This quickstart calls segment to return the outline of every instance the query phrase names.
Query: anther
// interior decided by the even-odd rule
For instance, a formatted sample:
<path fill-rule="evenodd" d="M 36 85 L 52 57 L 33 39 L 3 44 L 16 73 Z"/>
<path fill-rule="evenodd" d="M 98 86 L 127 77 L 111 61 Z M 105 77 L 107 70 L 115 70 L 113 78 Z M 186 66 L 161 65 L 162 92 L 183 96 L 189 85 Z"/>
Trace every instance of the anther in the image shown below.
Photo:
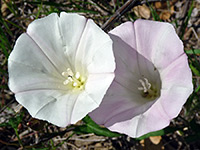
<path fill-rule="evenodd" d="M 73 76 L 74 74 L 70 68 L 67 68 L 67 72 L 69 76 Z"/>
<path fill-rule="evenodd" d="M 67 77 L 68 77 L 68 73 L 66 72 L 62 72 L 62 76 Z"/>
<path fill-rule="evenodd" d="M 74 88 L 75 87 L 78 85 L 75 81 L 73 84 Z"/>
<path fill-rule="evenodd" d="M 76 79 L 79 79 L 80 77 L 80 73 L 78 72 L 77 71 L 75 75 Z"/>
<path fill-rule="evenodd" d="M 69 68 L 68 67 L 66 72 L 62 72 L 62 76 L 64 76 L 66 78 L 64 82 L 63 83 L 64 85 L 68 85 L 72 87 L 72 88 L 79 89 L 83 89 L 84 87 L 85 79 L 81 76 L 79 72 L 77 72 L 73 73 L 71 69 Z"/>
<path fill-rule="evenodd" d="M 65 85 L 67 85 L 69 82 L 69 80 L 66 80 L 62 83 Z"/>

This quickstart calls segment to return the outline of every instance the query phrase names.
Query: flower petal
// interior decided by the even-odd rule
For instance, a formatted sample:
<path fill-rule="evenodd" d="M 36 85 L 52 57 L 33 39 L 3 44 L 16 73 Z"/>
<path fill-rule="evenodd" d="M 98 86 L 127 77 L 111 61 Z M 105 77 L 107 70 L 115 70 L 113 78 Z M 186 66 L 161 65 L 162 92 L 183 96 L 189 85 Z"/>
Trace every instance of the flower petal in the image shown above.
<path fill-rule="evenodd" d="M 139 137 L 147 133 L 161 129 L 166 126 L 169 125 L 169 119 L 167 118 L 165 118 L 165 113 L 162 108 L 160 103 L 159 98 L 151 107 L 149 110 L 144 113 L 140 114 L 129 120 L 124 121 L 122 122 L 118 122 L 112 126 L 108 127 L 111 131 L 115 131 L 119 132 L 124 133 L 134 138 L 137 137 Z"/>
<path fill-rule="evenodd" d="M 183 54 L 183 45 L 181 41 L 176 33 L 174 28 L 171 24 L 153 21 L 143 20 L 138 20 L 134 22 L 135 35 L 137 46 L 137 51 L 153 63 L 157 69 L 162 69 L 166 67 L 177 58 L 181 55 Z"/>
<path fill-rule="evenodd" d="M 31 91 L 21 92 L 16 94 L 15 96 L 19 103 L 23 105 L 28 110 L 31 115 L 31 116 L 35 117 L 39 119 L 46 120 L 58 126 L 64 127 L 69 124 L 71 123 L 73 109 L 75 104 L 78 97 L 78 95 L 66 94 L 66 91 L 50 90 L 33 90 Z"/>
<path fill-rule="evenodd" d="M 81 71 L 83 67 L 82 65 L 85 65 L 89 74 L 92 73 L 104 73 L 113 72 L 115 68 L 114 58 L 113 53 L 114 52 L 109 50 L 112 49 L 112 41 L 108 35 L 102 30 L 90 19 L 88 19 L 81 37 L 80 42 L 77 49 L 76 56 L 76 70 Z M 103 57 L 103 62 L 102 60 Z"/>
<path fill-rule="evenodd" d="M 169 125 L 169 124 L 171 120 L 172 119 L 177 116 L 186 100 L 189 94 L 190 95 L 192 91 L 193 90 L 184 87 L 172 87 L 171 89 L 167 90 L 163 90 L 162 89 L 160 98 L 145 112 L 140 114 L 129 120 L 128 120 L 121 122 L 116 122 L 113 126 L 107 127 L 112 131 L 114 131 L 124 133 L 132 137 L 139 137 L 145 134 L 150 132 L 159 130 Z M 178 98 L 177 100 L 177 96 L 178 94 Z"/>
<path fill-rule="evenodd" d="M 136 51 L 136 43 L 134 27 L 132 22 L 127 22 L 110 31 L 109 34 L 114 43 L 114 54 L 116 59 L 117 57 L 117 65 L 115 73 L 118 74 L 117 77 L 122 76 L 129 76 L 129 80 L 132 79 L 139 87 L 139 79 L 142 79 L 142 77 L 148 77 L 148 80 L 152 83 L 156 83 L 159 78 L 159 74 L 152 62 L 151 62 L 142 55 Z M 125 82 L 131 82 L 129 81 L 125 81 L 128 78 L 124 78 L 124 83 Z"/>
<path fill-rule="evenodd" d="M 173 26 L 171 25 L 172 24 L 153 21 L 139 19 L 134 22 L 135 23 L 129 22 L 123 23 L 123 24 L 117 27 L 111 31 L 109 32 L 111 33 L 118 36 L 125 42 L 134 49 L 136 50 L 147 59 L 153 63 L 157 69 L 164 68 L 166 67 L 177 58 L 181 55 L 183 54 L 183 45 L 181 41 L 178 37 Z"/>
<path fill-rule="evenodd" d="M 111 86 L 107 92 L 100 106 L 91 113 L 90 114 L 91 118 L 97 123 L 103 125 L 107 127 L 113 126 L 116 122 L 120 122 L 131 119 L 135 116 L 136 116 L 146 111 L 155 101 L 151 101 L 147 102 L 140 94 L 136 93 L 132 93 L 122 86 L 115 81 L 114 80 Z M 120 132 L 120 131 L 121 130 L 117 131 Z"/>
<path fill-rule="evenodd" d="M 141 96 L 141 91 L 138 90 L 138 87 L 141 86 L 139 81 L 142 77 L 142 74 L 146 73 L 150 76 L 147 66 L 148 67 L 154 66 L 148 60 L 138 53 L 127 44 L 118 37 L 110 33 L 110 36 L 113 41 L 114 52 L 116 63 L 115 78 L 113 82 L 107 92 L 100 106 L 91 113 L 90 115 L 94 121 L 107 127 L 111 126 L 117 122 L 121 122 L 132 118 L 137 115 L 142 113 L 148 109 L 155 101 L 149 101 Z M 143 61 L 145 65 L 141 66 L 138 64 Z M 151 73 L 155 75 L 155 72 Z"/>
<path fill-rule="evenodd" d="M 64 47 L 63 51 L 69 62 L 71 66 L 71 69 L 75 69 L 73 64 L 76 62 L 76 55 L 79 44 L 85 31 L 86 25 L 88 21 L 89 20 L 84 17 L 74 13 L 67 13 L 61 12 L 59 20 L 60 33 L 62 38 L 62 46 Z M 84 51 L 85 51 L 85 49 L 81 49 Z"/>
<path fill-rule="evenodd" d="M 64 54 L 64 46 L 62 42 L 62 37 L 60 33 L 59 22 L 59 18 L 57 14 L 55 13 L 53 13 L 48 16 L 34 21 L 29 25 L 27 29 L 27 33 L 35 42 L 38 46 L 48 58 L 57 69 L 60 74 L 65 71 L 69 68 L 71 67 L 66 56 Z"/>
<path fill-rule="evenodd" d="M 162 102 L 163 107 L 167 113 L 170 118 L 173 118 L 177 116 L 181 109 L 183 105 L 186 101 L 187 97 L 192 93 L 193 89 L 192 78 L 192 74 L 188 65 L 188 63 L 187 56 L 184 54 L 182 55 L 161 72 L 162 87 L 163 93 L 165 93 L 168 98 L 168 100 L 163 99 Z M 168 111 L 168 109 L 170 106 L 170 111 Z M 177 99 L 175 98 L 178 97 Z M 184 74 L 184 78 L 183 76 Z"/>
<path fill-rule="evenodd" d="M 8 63 L 9 77 L 9 86 L 12 91 L 17 93 L 21 91 L 35 89 L 40 88 L 47 88 L 62 89 L 65 87 L 59 87 L 56 85 L 63 81 L 61 80 L 62 76 L 58 73 L 57 69 L 46 56 L 38 46 L 32 39 L 29 35 L 25 33 L 20 36 L 16 42 L 14 49 L 9 57 Z"/>
<path fill-rule="evenodd" d="M 90 74 L 88 78 L 87 82 L 85 86 L 85 91 L 92 100 L 98 105 L 100 105 L 101 102 L 106 92 L 110 85 L 113 80 L 114 76 L 114 73 L 104 73 L 102 74 Z"/>

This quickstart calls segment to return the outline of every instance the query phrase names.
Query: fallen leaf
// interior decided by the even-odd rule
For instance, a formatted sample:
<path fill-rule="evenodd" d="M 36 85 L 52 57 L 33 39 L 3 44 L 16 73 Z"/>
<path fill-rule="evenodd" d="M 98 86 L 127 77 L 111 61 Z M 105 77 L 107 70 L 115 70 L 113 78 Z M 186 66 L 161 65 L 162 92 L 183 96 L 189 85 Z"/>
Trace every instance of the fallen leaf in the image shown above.
<path fill-rule="evenodd" d="M 133 8 L 134 12 L 135 13 L 137 17 L 141 17 L 147 19 L 151 18 L 150 17 L 150 11 L 149 7 L 148 7 L 144 4 L 141 6 L 137 6 Z"/>
<path fill-rule="evenodd" d="M 150 141 L 154 144 L 156 145 L 159 144 L 162 138 L 161 136 L 153 136 L 149 137 Z"/>

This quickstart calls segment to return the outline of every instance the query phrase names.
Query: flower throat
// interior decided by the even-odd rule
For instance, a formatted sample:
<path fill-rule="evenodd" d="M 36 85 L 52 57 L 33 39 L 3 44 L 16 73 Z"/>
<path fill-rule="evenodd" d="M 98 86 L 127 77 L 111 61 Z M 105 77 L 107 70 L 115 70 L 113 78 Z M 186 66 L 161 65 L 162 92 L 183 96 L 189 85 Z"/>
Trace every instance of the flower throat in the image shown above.
<path fill-rule="evenodd" d="M 68 85 L 70 88 L 75 89 L 81 90 L 84 89 L 86 79 L 85 78 L 81 76 L 79 72 L 76 72 L 75 75 L 69 67 L 66 72 L 62 72 L 62 76 L 66 78 L 67 78 L 63 83 L 64 85 Z"/>
<path fill-rule="evenodd" d="M 138 90 L 142 92 L 141 95 L 142 93 L 142 97 L 152 100 L 156 99 L 158 96 L 159 98 L 160 92 L 161 91 L 157 90 L 156 86 L 152 85 L 148 80 L 147 78 L 143 78 L 143 80 L 141 79 L 139 79 L 139 83 L 140 82 L 142 86 L 137 88 L 139 89 Z"/>

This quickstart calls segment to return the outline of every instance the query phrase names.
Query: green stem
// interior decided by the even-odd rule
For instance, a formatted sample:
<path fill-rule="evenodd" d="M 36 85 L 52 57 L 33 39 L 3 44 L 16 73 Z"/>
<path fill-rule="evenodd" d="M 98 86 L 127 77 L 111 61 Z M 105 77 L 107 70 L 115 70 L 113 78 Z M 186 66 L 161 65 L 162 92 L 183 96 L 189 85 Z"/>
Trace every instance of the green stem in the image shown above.
<path fill-rule="evenodd" d="M 19 136 L 19 134 L 17 128 L 14 128 L 15 132 L 16 135 L 20 146 L 23 148 L 23 145 L 21 140 Z"/>

